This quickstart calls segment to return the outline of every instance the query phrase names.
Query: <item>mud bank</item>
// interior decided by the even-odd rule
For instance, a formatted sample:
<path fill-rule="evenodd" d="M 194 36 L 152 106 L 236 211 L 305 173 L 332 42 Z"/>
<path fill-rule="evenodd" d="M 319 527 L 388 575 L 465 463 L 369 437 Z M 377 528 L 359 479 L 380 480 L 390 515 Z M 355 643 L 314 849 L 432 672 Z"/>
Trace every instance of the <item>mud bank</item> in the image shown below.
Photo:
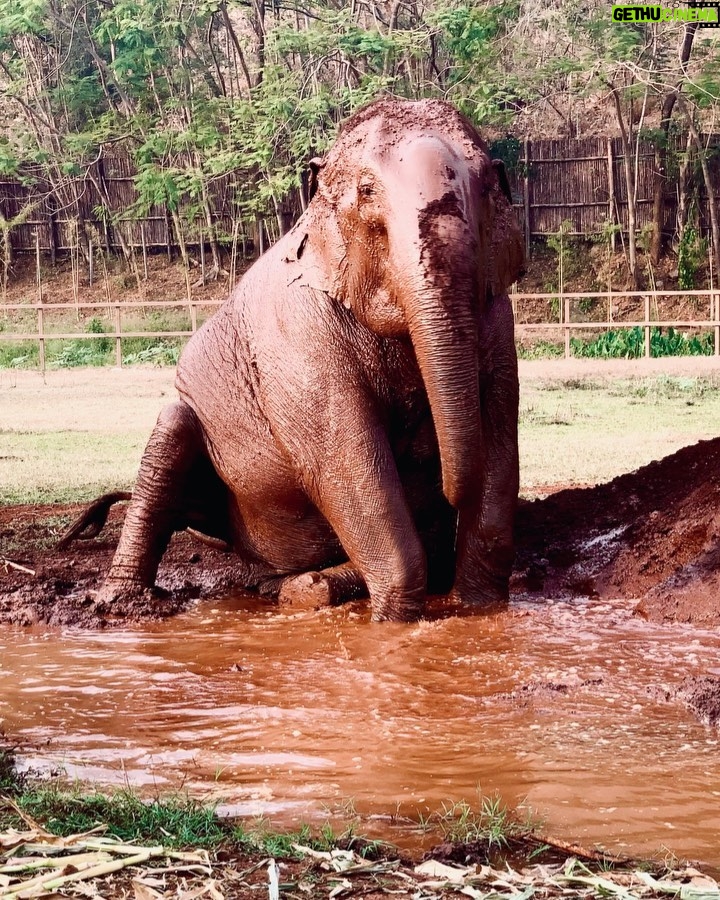
<path fill-rule="evenodd" d="M 516 522 L 518 553 L 513 587 L 517 590 L 542 591 L 544 595 L 571 594 L 638 599 L 637 613 L 653 621 L 673 621 L 708 626 L 720 624 L 720 528 L 720 438 L 691 445 L 672 455 L 594 488 L 563 490 L 543 500 L 521 505 Z"/>
<path fill-rule="evenodd" d="M 576 595 L 637 598 L 637 613 L 653 621 L 672 621 L 708 626 L 720 624 L 720 438 L 697 443 L 659 461 L 595 487 L 560 491 L 543 500 L 521 503 L 516 524 L 517 558 L 512 587 L 513 593 L 542 593 L 545 597 Z M 55 545 L 66 524 L 79 513 L 80 505 L 0 507 L 0 621 L 26 625 L 36 623 L 101 627 L 120 621 L 167 617 L 185 608 L 192 599 L 225 593 L 237 583 L 238 565 L 233 556 L 209 548 L 187 534 L 175 535 L 161 566 L 158 582 L 167 594 L 147 597 L 130 608 L 110 610 L 95 602 L 94 595 L 110 563 L 124 513 L 123 507 L 116 507 L 99 539 L 77 543 L 60 552 Z"/>
<path fill-rule="evenodd" d="M 146 596 L 129 606 L 109 608 L 94 599 L 109 567 L 119 536 L 125 510 L 124 505 L 112 509 L 106 525 L 98 539 L 74 542 L 69 548 L 58 550 L 57 543 L 66 526 L 85 508 L 84 504 L 65 505 L 0 506 L 0 621 L 25 626 L 36 624 L 95 628 L 141 620 L 166 618 L 184 610 L 192 599 L 228 592 L 236 581 L 235 563 L 231 555 L 215 551 L 184 533 L 175 535 L 161 565 L 158 577 L 160 592 Z"/>

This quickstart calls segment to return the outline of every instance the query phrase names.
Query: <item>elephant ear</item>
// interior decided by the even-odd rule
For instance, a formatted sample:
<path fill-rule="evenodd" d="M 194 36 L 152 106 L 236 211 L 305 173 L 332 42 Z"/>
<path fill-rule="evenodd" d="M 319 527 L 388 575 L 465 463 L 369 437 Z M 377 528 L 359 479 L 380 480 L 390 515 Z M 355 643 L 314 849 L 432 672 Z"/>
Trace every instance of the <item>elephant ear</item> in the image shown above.
<path fill-rule="evenodd" d="M 308 173 L 307 188 L 308 202 L 311 201 L 317 192 L 318 186 L 318 176 L 320 171 L 325 165 L 325 159 L 320 157 L 315 157 L 308 162 Z"/>
<path fill-rule="evenodd" d="M 496 175 L 498 183 L 507 200 L 512 204 L 512 196 L 505 166 L 502 160 L 495 159 L 491 162 Z"/>
<path fill-rule="evenodd" d="M 505 294 L 509 287 L 524 274 L 525 260 L 524 238 L 512 206 L 512 195 L 504 164 L 499 160 L 492 160 L 492 177 L 494 183 L 491 190 L 494 210 L 491 244 L 491 254 L 492 262 L 488 288 L 493 296 Z"/>
<path fill-rule="evenodd" d="M 327 294 L 334 297 L 338 296 L 337 275 L 333 273 L 333 267 L 328 255 L 328 248 L 337 245 L 337 239 L 331 234 L 333 218 L 328 215 L 326 209 L 319 212 L 308 209 L 285 239 L 288 245 L 284 260 L 287 267 L 287 286 L 304 286 Z"/>

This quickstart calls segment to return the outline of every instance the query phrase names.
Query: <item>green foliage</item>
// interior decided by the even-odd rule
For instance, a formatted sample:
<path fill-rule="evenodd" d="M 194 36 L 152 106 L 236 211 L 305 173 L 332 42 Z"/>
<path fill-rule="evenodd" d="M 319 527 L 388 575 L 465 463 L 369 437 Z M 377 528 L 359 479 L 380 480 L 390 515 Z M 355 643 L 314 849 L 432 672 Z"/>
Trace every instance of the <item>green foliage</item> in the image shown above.
<path fill-rule="evenodd" d="M 696 278 L 698 270 L 705 262 L 708 247 L 707 240 L 700 237 L 696 228 L 692 226 L 686 226 L 681 234 L 678 250 L 678 284 L 680 289 L 690 290 L 696 287 Z"/>
<path fill-rule="evenodd" d="M 644 328 L 637 326 L 629 329 L 610 329 L 591 341 L 584 341 L 578 338 L 571 338 L 571 351 L 573 356 L 593 358 L 639 358 L 645 355 L 645 339 Z M 654 326 L 650 328 L 650 352 L 652 357 L 698 355 L 711 355 L 714 351 L 714 339 L 711 333 L 691 334 L 678 331 L 671 327 L 665 329 Z"/>
<path fill-rule="evenodd" d="M 38 165 L 37 179 L 48 183 L 74 216 L 96 164 L 120 148 L 136 161 L 135 193 L 114 217 L 100 204 L 102 219 L 109 223 L 169 210 L 177 230 L 189 235 L 206 224 L 210 208 L 207 188 L 219 179 L 232 176 L 227 188 L 234 219 L 249 223 L 260 216 L 278 233 L 303 209 L 302 176 L 308 159 L 326 149 L 343 117 L 383 92 L 408 98 L 442 97 L 456 103 L 476 124 L 511 133 L 492 147 L 510 172 L 520 173 L 519 143 L 511 134 L 517 116 L 533 110 L 562 119 L 566 128 L 580 127 L 576 109 L 593 93 L 618 102 L 628 122 L 649 95 L 642 135 L 660 142 L 662 134 L 646 130 L 666 87 L 680 79 L 687 102 L 709 108 L 718 104 L 718 49 L 709 42 L 698 42 L 691 83 L 676 61 L 677 28 L 614 23 L 602 5 L 579 6 L 569 0 L 531 5 L 509 0 L 480 4 L 464 0 L 432 0 L 427 4 L 390 4 L 387 8 L 313 0 L 297 9 L 260 0 L 249 3 L 205 1 L 189 6 L 180 0 L 116 0 L 106 4 L 75 0 L 0 0 L 0 57 L 3 101 L 12 111 L 0 127 L 0 176 L 27 175 L 24 165 Z M 229 235 L 238 221 L 220 226 Z M 643 71 L 652 85 L 632 74 Z"/>
<path fill-rule="evenodd" d="M 517 350 L 519 359 L 526 360 L 533 360 L 551 358 L 561 358 L 564 354 L 564 348 L 563 344 L 544 340 L 538 340 L 529 345 L 523 344 L 519 344 Z"/>
<path fill-rule="evenodd" d="M 49 342 L 48 351 L 48 359 L 50 366 L 58 368 L 73 368 L 87 366 L 101 366 L 109 362 L 109 355 L 112 345 L 112 340 L 108 336 L 95 339 L 87 340 L 79 339 L 68 342 L 58 342 L 59 346 L 53 342 Z M 93 334 L 105 334 L 105 326 L 101 320 L 95 317 L 87 323 L 86 332 Z"/>
<path fill-rule="evenodd" d="M 94 316 L 89 322 L 86 329 L 88 333 L 99 334 L 105 334 L 106 330 L 103 322 Z M 97 348 L 97 352 L 103 354 L 108 352 L 111 347 L 111 342 L 109 338 L 100 338 L 95 341 Z"/>
<path fill-rule="evenodd" d="M 479 795 L 477 807 L 465 801 L 443 803 L 440 812 L 423 819 L 421 823 L 427 829 L 439 829 L 445 840 L 458 843 L 475 842 L 486 843 L 488 851 L 508 846 L 509 839 L 530 833 L 533 827 L 530 821 L 521 822 L 513 812 L 504 804 L 499 796 L 487 796 Z"/>
<path fill-rule="evenodd" d="M 37 341 L 25 340 L 27 341 L 0 341 L 0 368 L 30 369 L 38 367 L 39 350 Z"/>
<path fill-rule="evenodd" d="M 100 354 L 94 343 L 77 340 L 63 346 L 59 353 L 49 360 L 50 366 L 58 368 L 74 368 L 88 366 L 101 366 L 105 363 L 104 354 Z"/>
<path fill-rule="evenodd" d="M 557 283 L 558 289 L 562 291 L 568 278 L 576 274 L 582 266 L 582 257 L 578 251 L 581 239 L 570 235 L 574 224 L 568 220 L 563 220 L 556 234 L 547 236 L 546 240 L 547 246 L 557 254 Z M 554 316 L 559 314 L 559 307 L 554 312 Z"/>
<path fill-rule="evenodd" d="M 127 346 L 132 341 L 131 350 L 124 353 L 122 359 L 123 365 L 145 364 L 166 365 L 176 365 L 181 351 L 180 342 L 153 338 L 134 338 L 122 342 Z"/>
<path fill-rule="evenodd" d="M 19 793 L 22 788 L 23 782 L 23 778 L 18 773 L 15 767 L 16 760 L 15 755 L 15 750 L 9 743 L 3 732 L 0 730 L 0 794 L 13 795 Z"/>
<path fill-rule="evenodd" d="M 515 136 L 506 136 L 506 137 L 492 141 L 489 145 L 490 154 L 493 159 L 498 159 L 502 161 L 508 173 L 516 173 L 524 176 L 523 166 L 520 159 L 521 151 L 521 143 Z"/>

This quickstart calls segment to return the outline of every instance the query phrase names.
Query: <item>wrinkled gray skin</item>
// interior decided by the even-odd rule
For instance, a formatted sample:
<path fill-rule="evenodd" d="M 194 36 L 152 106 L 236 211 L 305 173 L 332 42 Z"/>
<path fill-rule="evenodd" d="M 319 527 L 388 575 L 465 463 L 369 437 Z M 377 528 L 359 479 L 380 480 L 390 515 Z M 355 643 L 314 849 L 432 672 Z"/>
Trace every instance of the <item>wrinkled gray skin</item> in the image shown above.
<path fill-rule="evenodd" d="M 426 592 L 450 590 L 461 600 L 480 604 L 506 599 L 512 558 L 512 524 L 518 489 L 517 422 L 518 388 L 511 307 L 505 291 L 522 270 L 522 242 L 506 193 L 504 174 L 492 163 L 478 134 L 451 106 L 440 102 L 381 100 L 350 118 L 326 158 L 312 162 L 314 197 L 296 226 L 251 267 L 223 306 L 189 342 L 179 362 L 176 382 L 181 400 L 163 411 L 147 446 L 117 551 L 101 595 L 117 602 L 151 587 L 171 532 L 188 526 L 227 542 L 239 557 L 239 582 L 257 584 L 274 576 L 319 571 L 349 560 L 341 573 L 368 586 L 373 619 L 411 620 L 422 613 Z"/>

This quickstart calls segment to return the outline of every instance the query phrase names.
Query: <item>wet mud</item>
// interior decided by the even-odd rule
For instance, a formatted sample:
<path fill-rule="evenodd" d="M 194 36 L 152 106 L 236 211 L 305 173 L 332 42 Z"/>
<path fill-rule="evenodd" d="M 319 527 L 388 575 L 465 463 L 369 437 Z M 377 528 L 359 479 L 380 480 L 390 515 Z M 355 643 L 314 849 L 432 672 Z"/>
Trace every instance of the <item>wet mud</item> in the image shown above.
<path fill-rule="evenodd" d="M 720 439 L 702 441 L 605 484 L 587 488 L 560 491 L 543 500 L 521 505 L 516 524 L 518 551 L 513 589 L 540 592 L 547 596 L 580 595 L 603 598 L 622 597 L 638 600 L 636 613 L 654 622 L 681 622 L 704 626 L 720 625 Z"/>
<path fill-rule="evenodd" d="M 83 511 L 84 505 L 0 506 L 0 622 L 24 626 L 37 624 L 102 628 L 136 621 L 168 618 L 186 609 L 192 599 L 214 596 L 228 592 L 236 581 L 236 562 L 231 555 L 213 549 L 184 533 L 174 537 L 158 574 L 158 590 L 146 594 L 132 603 L 110 607 L 96 600 L 96 594 L 109 568 L 119 537 L 125 510 L 124 506 L 114 507 L 100 536 L 88 541 L 75 541 L 68 547 L 57 549 L 63 530 Z"/>
<path fill-rule="evenodd" d="M 0 719 L 24 766 L 102 785 L 130 785 L 153 796 L 179 789 L 218 805 L 223 815 L 267 816 L 278 829 L 346 817 L 349 801 L 361 818 L 360 831 L 410 847 L 421 842 L 416 823 L 462 799 L 477 807 L 479 791 L 543 819 L 545 833 L 592 848 L 597 842 L 616 853 L 646 855 L 665 845 L 679 855 L 718 864 L 717 729 L 699 720 L 700 706 L 709 710 L 711 677 L 719 677 L 720 637 L 716 630 L 648 622 L 632 614 L 632 602 L 518 597 L 506 608 L 484 615 L 452 613 L 433 603 L 433 618 L 416 624 L 372 623 L 366 602 L 302 612 L 245 593 L 192 604 L 174 618 L 101 629 L 0 627 Z"/>
<path fill-rule="evenodd" d="M 537 594 L 547 597 L 587 596 L 601 598 L 623 597 L 638 600 L 636 612 L 649 620 L 690 623 L 706 627 L 720 624 L 720 438 L 691 445 L 668 457 L 600 486 L 559 491 L 542 500 L 520 503 L 516 525 L 517 559 L 511 589 L 514 595 Z M 0 507 L 0 621 L 23 625 L 37 623 L 99 627 L 136 620 L 166 618 L 186 608 L 190 600 L 226 594 L 238 581 L 238 562 L 234 556 L 209 547 L 186 533 L 174 536 L 157 577 L 160 591 L 122 608 L 106 609 L 94 597 L 110 564 L 125 508 L 116 506 L 99 538 L 77 542 L 60 551 L 56 543 L 65 526 L 80 512 L 81 506 Z"/>

